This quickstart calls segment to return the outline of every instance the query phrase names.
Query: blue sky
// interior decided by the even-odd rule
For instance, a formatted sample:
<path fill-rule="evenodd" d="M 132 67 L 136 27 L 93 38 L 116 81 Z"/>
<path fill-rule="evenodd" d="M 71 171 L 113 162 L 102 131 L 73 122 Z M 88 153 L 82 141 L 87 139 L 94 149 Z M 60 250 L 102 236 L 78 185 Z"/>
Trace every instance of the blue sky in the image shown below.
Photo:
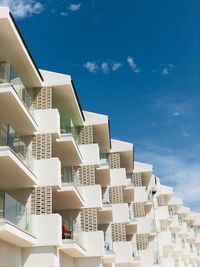
<path fill-rule="evenodd" d="M 185 204 L 200 211 L 200 117 L 200 26 L 200 0 L 124 0 L 86 0 L 82 1 L 22 0 L 0 0 L 0 4 L 9 5 L 13 11 L 21 31 L 39 68 L 70 74 L 74 80 L 83 109 L 109 115 L 111 123 L 111 133 L 113 138 L 117 138 L 134 143 L 136 160 L 153 163 L 155 172 L 160 177 L 162 182 L 175 187 L 175 192 L 185 200 Z"/>

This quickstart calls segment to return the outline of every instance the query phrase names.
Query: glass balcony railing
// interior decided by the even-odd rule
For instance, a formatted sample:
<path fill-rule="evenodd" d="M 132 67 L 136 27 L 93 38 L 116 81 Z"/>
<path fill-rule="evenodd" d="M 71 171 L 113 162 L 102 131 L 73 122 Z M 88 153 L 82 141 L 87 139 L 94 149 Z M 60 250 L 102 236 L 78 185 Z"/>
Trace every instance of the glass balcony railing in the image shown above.
<path fill-rule="evenodd" d="M 4 192 L 0 192 L 0 220 L 5 220 L 15 225 L 21 229 L 26 231 L 31 232 L 31 211 L 26 207 L 15 199 L 10 195 L 9 194 Z"/>
<path fill-rule="evenodd" d="M 20 159 L 22 161 L 31 169 L 33 162 L 32 152 L 30 148 L 28 146 L 26 142 L 26 137 L 20 137 L 15 131 L 9 124 L 3 124 L 1 125 L 0 126 L 0 146 L 7 146 L 11 148 Z"/>
<path fill-rule="evenodd" d="M 105 153 L 100 153 L 100 165 L 108 165 L 109 164 L 108 161 L 107 154 Z"/>
<path fill-rule="evenodd" d="M 105 243 L 104 244 L 104 249 L 106 254 L 113 254 L 114 253 L 113 248 L 113 246 L 112 239 L 106 239 Z"/>
<path fill-rule="evenodd" d="M 23 83 L 21 79 L 19 78 L 14 69 L 9 63 L 5 62 L 0 62 L 0 84 L 7 83 L 11 83 L 15 91 L 31 114 L 32 116 L 33 114 L 33 109 L 34 111 L 33 104 L 33 94 L 32 90 L 26 88 Z"/>
<path fill-rule="evenodd" d="M 78 179 L 79 177 L 77 173 L 74 169 L 73 167 L 69 166 L 63 166 L 61 169 L 61 180 L 63 185 L 79 185 L 79 179 Z"/>

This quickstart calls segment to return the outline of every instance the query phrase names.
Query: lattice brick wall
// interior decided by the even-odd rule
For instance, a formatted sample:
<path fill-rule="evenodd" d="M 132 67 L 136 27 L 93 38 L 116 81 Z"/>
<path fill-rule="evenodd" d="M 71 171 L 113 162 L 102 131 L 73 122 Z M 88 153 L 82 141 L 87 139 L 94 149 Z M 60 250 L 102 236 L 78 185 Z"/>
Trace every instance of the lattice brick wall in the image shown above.
<path fill-rule="evenodd" d="M 78 172 L 79 174 L 80 185 L 85 186 L 91 185 L 95 185 L 95 169 L 94 165 L 85 165 L 80 167 Z"/>
<path fill-rule="evenodd" d="M 136 234 L 136 241 L 137 249 L 139 250 L 143 250 L 147 249 L 149 243 L 148 238 L 148 234 Z"/>
<path fill-rule="evenodd" d="M 52 107 L 52 88 L 50 87 L 44 87 L 42 88 L 36 88 L 32 91 L 34 91 L 34 98 L 33 105 L 35 109 L 51 109 Z"/>
<path fill-rule="evenodd" d="M 126 232 L 125 223 L 114 223 L 112 224 L 111 225 L 112 237 L 112 241 L 115 242 L 121 242 L 121 241 L 125 242 L 126 240 Z"/>
<path fill-rule="evenodd" d="M 142 186 L 142 180 L 141 173 L 137 172 L 139 173 L 133 173 L 132 176 L 132 181 L 135 187 Z"/>
<path fill-rule="evenodd" d="M 166 206 L 167 204 L 166 200 L 165 195 L 161 195 L 157 196 L 157 202 L 158 206 Z"/>
<path fill-rule="evenodd" d="M 51 134 L 38 134 L 33 138 L 32 145 L 32 153 L 33 155 L 37 160 L 42 159 L 50 159 L 52 156 L 52 139 Z"/>
<path fill-rule="evenodd" d="M 33 190 L 31 198 L 31 213 L 34 214 L 38 215 L 45 214 L 51 214 L 52 212 L 52 187 L 48 186 L 44 186 L 46 187 L 37 187 Z"/>
<path fill-rule="evenodd" d="M 109 200 L 111 204 L 123 203 L 123 186 L 112 186 L 114 187 L 109 187 Z"/>
<path fill-rule="evenodd" d="M 146 203 L 142 202 L 136 202 L 132 204 L 133 212 L 135 218 L 144 217 L 146 216 L 145 210 L 145 206 L 144 204 Z"/>
<path fill-rule="evenodd" d="M 93 232 L 98 230 L 97 223 L 97 209 L 95 208 L 83 208 L 81 211 L 81 227 L 83 231 L 87 232 L 91 231 Z"/>
<path fill-rule="evenodd" d="M 109 153 L 108 156 L 108 162 L 109 166 L 111 169 L 120 168 L 120 153 Z"/>
<path fill-rule="evenodd" d="M 75 127 L 72 129 L 75 140 L 79 141 L 78 142 L 78 144 L 93 144 L 93 130 L 92 126 L 86 126 L 82 127 Z"/>

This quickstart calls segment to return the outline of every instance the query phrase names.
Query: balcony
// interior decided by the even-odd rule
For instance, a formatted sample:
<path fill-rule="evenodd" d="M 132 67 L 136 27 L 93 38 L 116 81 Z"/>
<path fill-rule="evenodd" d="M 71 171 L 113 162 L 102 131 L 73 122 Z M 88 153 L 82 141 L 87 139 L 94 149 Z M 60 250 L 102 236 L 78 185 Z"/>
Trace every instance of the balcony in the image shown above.
<path fill-rule="evenodd" d="M 80 225 L 75 221 L 74 221 L 69 225 L 62 224 L 62 245 L 60 249 L 62 251 L 68 255 L 72 257 L 81 257 L 86 256 L 86 251 L 83 245 L 83 232 Z"/>
<path fill-rule="evenodd" d="M 102 187 L 106 187 L 110 185 L 111 178 L 109 166 L 107 165 L 102 165 L 98 168 L 96 168 L 95 178 L 95 182 L 96 184 L 100 184 Z"/>
<path fill-rule="evenodd" d="M 68 166 L 63 166 L 61 170 L 62 189 L 53 191 L 53 206 L 54 210 L 75 209 L 79 209 L 84 206 L 84 200 L 78 188 L 79 188 L 78 177 L 77 173 L 72 167 Z"/>
<path fill-rule="evenodd" d="M 31 214 L 30 210 L 28 209 L 22 204 L 15 199 L 10 195 L 9 194 L 4 192 L 0 192 L 0 239 L 2 239 L 17 246 L 22 247 L 28 247 L 36 244 L 36 240 L 34 236 L 32 235 Z"/>
<path fill-rule="evenodd" d="M 58 157 L 63 165 L 74 165 L 76 166 L 82 164 L 82 156 L 78 146 L 78 142 L 73 131 L 74 127 L 66 127 L 61 129 L 61 135 L 59 139 L 54 139 L 53 142 L 53 157 Z"/>
<path fill-rule="evenodd" d="M 25 137 L 20 137 L 14 130 L 10 125 L 0 125 L 0 170 L 1 168 L 0 176 L 0 185 L 2 189 L 10 188 L 8 189 L 15 188 L 25 188 L 34 186 L 36 184 L 37 180 L 35 176 L 32 172 L 31 169 L 33 165 L 33 159 L 31 154 L 30 143 L 29 138 Z"/>
<path fill-rule="evenodd" d="M 0 115 L 7 123 L 12 124 L 19 134 L 24 135 L 30 135 L 35 133 L 37 129 L 37 124 L 33 117 L 33 95 L 31 90 L 26 89 L 21 80 L 15 73 L 11 66 L 7 63 L 0 63 Z"/>

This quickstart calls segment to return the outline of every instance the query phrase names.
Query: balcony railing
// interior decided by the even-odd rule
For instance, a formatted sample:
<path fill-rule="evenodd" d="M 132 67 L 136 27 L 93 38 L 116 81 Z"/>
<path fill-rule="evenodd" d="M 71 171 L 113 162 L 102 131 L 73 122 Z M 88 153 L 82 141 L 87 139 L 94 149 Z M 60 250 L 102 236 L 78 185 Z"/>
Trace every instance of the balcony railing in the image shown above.
<path fill-rule="evenodd" d="M 0 192 L 0 220 L 5 220 L 13 224 L 19 228 L 26 231 L 31 232 L 31 211 L 26 207 L 15 199 L 10 195 L 9 194 L 4 192 Z"/>
<path fill-rule="evenodd" d="M 33 159 L 32 155 L 31 150 L 26 143 L 25 140 L 26 137 L 20 137 L 15 131 L 9 124 L 4 124 L 0 125 L 0 146 L 7 146 L 11 148 L 20 159 L 22 161 L 27 165 L 27 167 L 31 168 L 33 164 Z"/>
<path fill-rule="evenodd" d="M 107 154 L 105 153 L 100 153 L 100 165 L 108 165 L 108 161 Z"/>
<path fill-rule="evenodd" d="M 63 224 L 62 227 L 62 239 L 68 241 L 72 240 L 77 242 L 78 243 L 83 247 L 83 232 L 81 228 L 81 225 L 75 220 L 73 220 L 72 223 L 71 223 L 68 225 Z"/>
<path fill-rule="evenodd" d="M 67 166 L 63 166 L 61 169 L 61 176 L 62 184 L 65 185 L 74 185 L 78 186 L 79 184 L 79 177 L 77 173 L 73 168 L 74 167 Z"/>
<path fill-rule="evenodd" d="M 113 248 L 112 240 L 106 240 L 104 244 L 105 255 L 106 254 L 113 254 L 114 253 Z"/>
<path fill-rule="evenodd" d="M 0 84 L 7 83 L 13 84 L 12 85 L 15 91 L 31 114 L 33 115 L 33 95 L 32 90 L 26 88 L 21 80 L 17 75 L 14 69 L 9 63 L 5 62 L 1 62 L 0 65 Z"/>

